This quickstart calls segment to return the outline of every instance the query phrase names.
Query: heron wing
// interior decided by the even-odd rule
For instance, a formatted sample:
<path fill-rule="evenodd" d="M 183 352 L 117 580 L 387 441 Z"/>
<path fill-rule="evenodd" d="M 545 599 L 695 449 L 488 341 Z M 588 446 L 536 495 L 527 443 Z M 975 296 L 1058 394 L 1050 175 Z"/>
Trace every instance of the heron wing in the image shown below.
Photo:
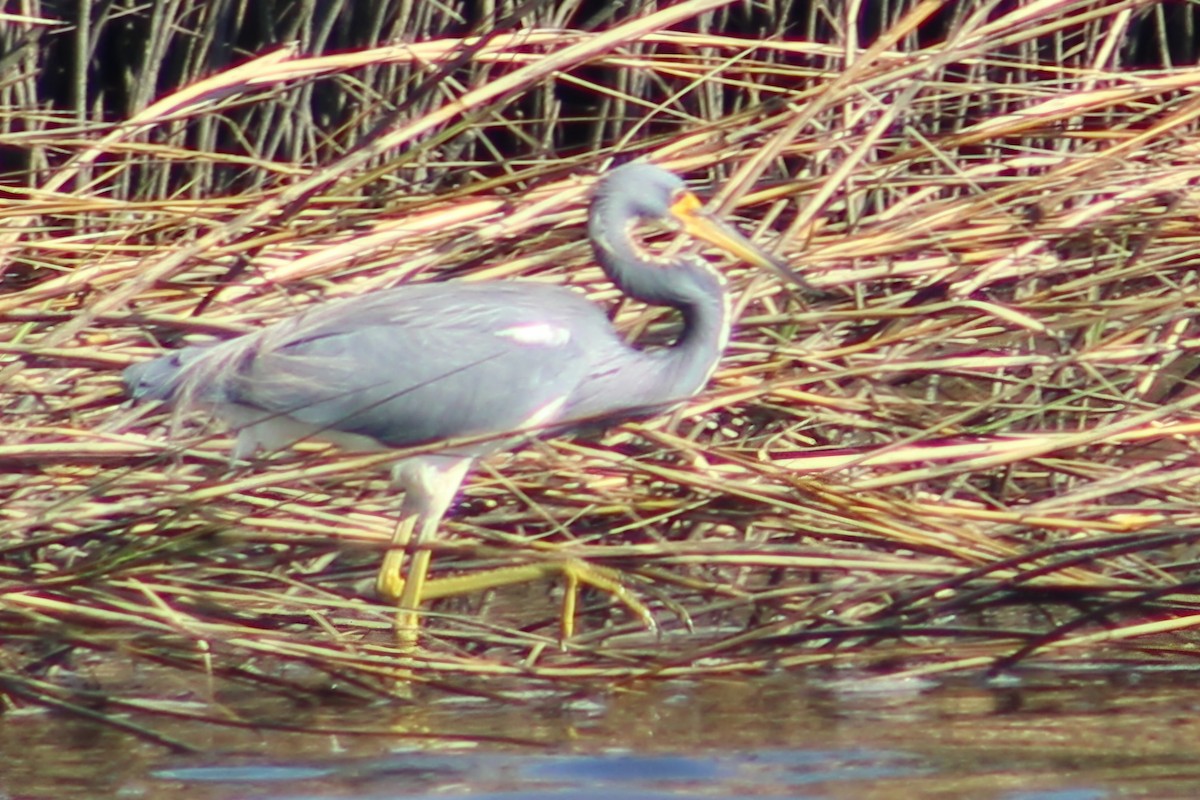
<path fill-rule="evenodd" d="M 226 365 L 220 384 L 223 402 L 289 417 L 319 430 L 362 435 L 389 446 L 403 446 L 449 438 L 500 433 L 555 422 L 570 395 L 589 373 L 588 352 L 621 347 L 600 310 L 573 291 L 532 284 L 440 284 L 383 292 L 326 305 L 215 349 L 227 349 L 218 360 Z"/>

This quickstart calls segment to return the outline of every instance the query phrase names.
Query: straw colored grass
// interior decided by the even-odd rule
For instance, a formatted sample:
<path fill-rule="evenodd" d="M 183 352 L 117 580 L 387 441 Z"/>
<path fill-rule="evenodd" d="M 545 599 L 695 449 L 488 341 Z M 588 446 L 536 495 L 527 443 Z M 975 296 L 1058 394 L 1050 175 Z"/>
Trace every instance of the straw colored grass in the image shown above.
<path fill-rule="evenodd" d="M 95 659 L 203 673 L 213 694 L 243 684 L 283 694 L 392 695 L 406 683 L 497 694 L 581 683 L 876 662 L 907 675 L 1003 670 L 1100 658 L 1175 662 L 1193 657 L 1200 601 L 1196 575 L 1198 500 L 1195 296 L 1198 69 L 1130 70 L 1120 50 L 1136 23 L 1163 11 L 1156 3 L 1027 3 L 1006 14 L 968 4 L 943 38 L 920 39 L 941 5 L 917 4 L 869 46 L 708 33 L 691 23 L 721 3 L 684 2 L 595 31 L 522 29 L 310 55 L 284 47 L 145 102 L 116 123 L 50 121 L 10 140 L 42 165 L 0 196 L 1 301 L 0 691 L 75 703 L 80 672 L 113 701 L 155 707 Z M 672 316 L 622 300 L 591 262 L 582 227 L 589 188 L 615 156 L 647 158 L 696 179 L 718 207 L 840 299 L 808 308 L 779 283 L 731 268 L 742 320 L 712 385 L 677 412 L 596 435 L 541 442 L 486 462 L 433 546 L 437 576 L 568 557 L 615 569 L 655 614 L 660 630 L 650 632 L 608 597 L 587 595 L 574 639 L 558 643 L 558 587 L 548 582 L 440 602 L 426 615 L 420 649 L 402 653 L 390 637 L 391 611 L 367 590 L 398 508 L 380 457 L 338 453 L 313 445 L 230 466 L 224 436 L 199 423 L 172 432 L 165 415 L 123 405 L 119 369 L 175 345 L 247 331 L 325 299 L 427 280 L 535 280 L 573 286 L 614 309 L 615 325 L 643 341 L 670 341 Z M 339 128 L 291 159 L 254 150 L 257 127 L 243 130 L 244 149 L 203 145 L 206 128 L 253 108 L 266 119 L 327 83 L 368 89 L 370 74 L 432 73 L 449 64 L 471 76 L 398 115 L 382 95 L 360 107 L 362 127 Z M 566 88 L 595 100 L 595 142 L 555 147 L 517 112 L 522 100 Z"/>

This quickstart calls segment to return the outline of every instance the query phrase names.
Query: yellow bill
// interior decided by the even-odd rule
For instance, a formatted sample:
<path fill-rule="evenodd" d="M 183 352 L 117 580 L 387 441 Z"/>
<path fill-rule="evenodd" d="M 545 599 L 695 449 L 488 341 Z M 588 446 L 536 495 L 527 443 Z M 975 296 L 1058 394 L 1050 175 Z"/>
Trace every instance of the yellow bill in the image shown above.
<path fill-rule="evenodd" d="M 684 231 L 714 246 L 747 263 L 768 269 L 816 296 L 828 296 L 827 292 L 812 286 L 781 260 L 765 252 L 730 225 L 719 220 L 705 211 L 699 198 L 691 192 L 682 192 L 670 207 L 670 215 L 679 222 Z"/>

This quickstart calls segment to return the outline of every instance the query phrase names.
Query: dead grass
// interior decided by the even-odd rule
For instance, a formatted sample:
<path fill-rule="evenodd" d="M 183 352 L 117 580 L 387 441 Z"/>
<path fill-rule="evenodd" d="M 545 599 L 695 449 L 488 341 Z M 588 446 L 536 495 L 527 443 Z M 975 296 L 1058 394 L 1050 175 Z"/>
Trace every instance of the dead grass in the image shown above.
<path fill-rule="evenodd" d="M 311 56 L 279 49 L 138 108 L 121 124 L 47 127 L 9 144 L 55 154 L 31 184 L 6 186 L 0 199 L 0 250 L 4 263 L 0 475 L 0 683 L 11 697 L 85 706 L 97 697 L 154 710 L 155 698 L 96 666 L 115 659 L 209 675 L 208 692 L 246 685 L 289 696 L 319 691 L 370 698 L 398 692 L 397 675 L 444 689 L 501 693 L 538 687 L 866 662 L 908 675 L 997 670 L 1107 656 L 1147 662 L 1193 660 L 1200 599 L 1196 582 L 1198 502 L 1195 292 L 1198 69 L 1131 70 L 1120 62 L 1122 36 L 1156 4 L 1028 3 L 1005 15 L 963 14 L 946 38 L 924 43 L 916 34 L 939 4 L 920 5 L 869 48 L 682 32 L 705 4 L 688 2 L 596 32 L 534 30 Z M 588 188 L 614 155 L 646 157 L 719 188 L 714 201 L 841 300 L 804 309 L 783 286 L 733 270 L 743 319 L 712 386 L 675 415 L 584 438 L 547 442 L 489 461 L 434 544 L 439 575 L 541 559 L 580 558 L 621 570 L 661 623 L 655 634 L 603 597 L 590 598 L 576 637 L 559 648 L 555 587 L 538 585 L 437 604 L 418 653 L 399 653 L 389 634 L 392 613 L 366 592 L 397 507 L 377 459 L 308 449 L 229 469 L 225 440 L 199 429 L 172 443 L 161 421 L 123 408 L 118 369 L 183 341 L 244 331 L 326 298 L 415 281 L 527 279 L 569 284 L 616 308 L 621 329 L 663 342 L 671 317 L 622 302 L 591 262 L 581 231 Z M 463 58 L 475 80 L 318 162 L 192 145 L 188 135 L 234 109 L 296 103 L 296 93 L 328 81 L 351 83 L 403 63 L 429 71 Z M 532 148 L 490 163 L 447 156 L 464 136 L 477 142 L 513 133 L 515 99 L 566 87 L 597 97 L 617 134 L 547 157 Z M 190 180 L 246 170 L 230 192 Z M 164 176 L 157 190 L 126 191 L 142 174 Z M 655 87 L 653 103 L 627 89 L 632 76 Z"/>

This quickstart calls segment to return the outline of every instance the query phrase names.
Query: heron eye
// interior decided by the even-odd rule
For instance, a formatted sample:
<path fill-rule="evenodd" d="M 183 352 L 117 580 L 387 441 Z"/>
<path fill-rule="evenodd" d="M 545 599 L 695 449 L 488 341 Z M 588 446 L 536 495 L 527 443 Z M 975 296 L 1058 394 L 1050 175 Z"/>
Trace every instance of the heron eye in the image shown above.
<path fill-rule="evenodd" d="M 689 190 L 683 189 L 675 192 L 672 196 L 669 209 L 670 215 L 680 220 L 696 216 L 702 209 L 703 205 L 698 197 Z"/>

